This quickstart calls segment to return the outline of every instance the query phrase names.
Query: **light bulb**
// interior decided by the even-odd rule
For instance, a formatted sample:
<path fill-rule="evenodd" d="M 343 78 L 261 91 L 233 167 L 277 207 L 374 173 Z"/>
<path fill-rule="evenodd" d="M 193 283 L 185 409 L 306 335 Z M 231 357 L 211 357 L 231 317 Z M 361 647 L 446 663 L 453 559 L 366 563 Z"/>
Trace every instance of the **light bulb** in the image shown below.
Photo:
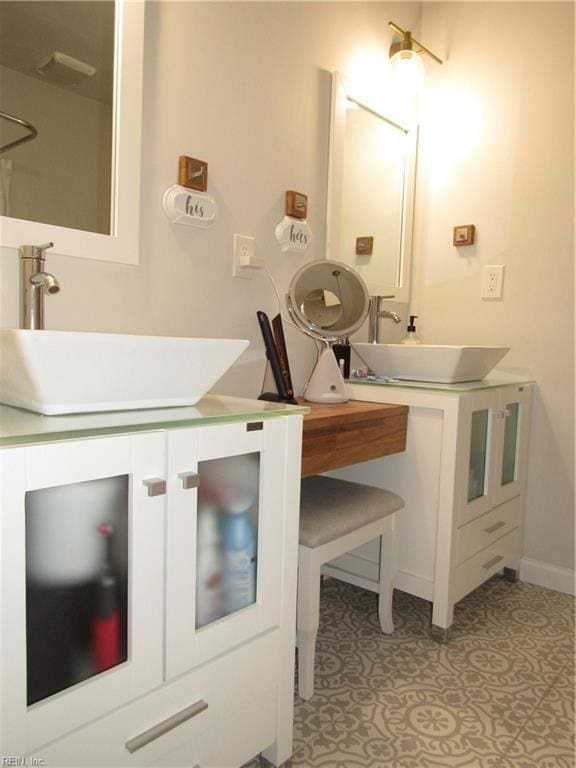
<path fill-rule="evenodd" d="M 410 49 L 404 49 L 397 52 L 390 58 L 394 78 L 400 90 L 408 95 L 416 94 L 423 84 L 425 76 L 425 67 L 418 53 Z"/>

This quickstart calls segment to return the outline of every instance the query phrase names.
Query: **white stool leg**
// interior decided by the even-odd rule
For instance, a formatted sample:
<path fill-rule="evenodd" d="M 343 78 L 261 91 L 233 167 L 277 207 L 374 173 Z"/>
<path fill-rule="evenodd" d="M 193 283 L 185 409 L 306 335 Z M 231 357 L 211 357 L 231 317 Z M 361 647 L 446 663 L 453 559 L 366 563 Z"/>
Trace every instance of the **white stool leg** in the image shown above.
<path fill-rule="evenodd" d="M 315 557 L 315 550 L 300 546 L 299 551 L 297 608 L 298 671 L 298 686 L 300 698 L 307 700 L 312 697 L 314 690 L 314 667 L 316 641 L 319 623 L 320 583 L 320 558 Z"/>
<path fill-rule="evenodd" d="M 381 534 L 380 541 L 379 595 L 378 606 L 379 621 L 383 633 L 392 634 L 394 630 L 392 611 L 393 587 L 398 567 L 398 538 L 396 522 L 396 514 L 391 514 L 388 519 L 389 528 Z"/>

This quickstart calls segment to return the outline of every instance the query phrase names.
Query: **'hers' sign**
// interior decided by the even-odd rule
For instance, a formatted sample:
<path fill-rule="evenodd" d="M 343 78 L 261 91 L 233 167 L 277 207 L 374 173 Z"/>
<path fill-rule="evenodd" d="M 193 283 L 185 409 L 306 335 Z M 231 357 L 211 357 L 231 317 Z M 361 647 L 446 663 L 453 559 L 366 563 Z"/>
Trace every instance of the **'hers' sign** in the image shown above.
<path fill-rule="evenodd" d="M 275 229 L 275 236 L 280 245 L 283 252 L 289 251 L 300 252 L 304 252 L 308 247 L 312 239 L 312 233 L 308 225 L 306 220 L 300 220 L 286 216 L 278 223 Z"/>

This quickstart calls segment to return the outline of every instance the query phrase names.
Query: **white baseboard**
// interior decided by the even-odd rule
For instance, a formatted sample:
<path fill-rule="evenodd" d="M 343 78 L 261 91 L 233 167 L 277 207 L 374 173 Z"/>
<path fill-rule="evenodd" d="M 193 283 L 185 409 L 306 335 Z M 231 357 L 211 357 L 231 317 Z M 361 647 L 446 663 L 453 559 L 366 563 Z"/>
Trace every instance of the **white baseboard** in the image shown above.
<path fill-rule="evenodd" d="M 520 565 L 520 580 L 539 586 L 568 594 L 574 596 L 576 592 L 575 580 L 576 576 L 575 571 L 573 570 L 526 558 L 522 558 Z"/>

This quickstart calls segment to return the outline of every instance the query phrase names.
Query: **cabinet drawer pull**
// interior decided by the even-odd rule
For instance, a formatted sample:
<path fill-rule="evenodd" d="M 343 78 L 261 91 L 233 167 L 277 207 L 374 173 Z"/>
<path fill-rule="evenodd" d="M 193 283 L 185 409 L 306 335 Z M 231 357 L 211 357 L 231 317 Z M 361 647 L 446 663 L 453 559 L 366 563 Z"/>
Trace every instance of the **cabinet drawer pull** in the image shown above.
<path fill-rule="evenodd" d="M 259 421 L 260 422 L 250 422 L 246 424 L 246 430 L 250 432 L 251 431 L 258 431 L 263 430 L 263 422 Z"/>
<path fill-rule="evenodd" d="M 183 472 L 178 474 L 178 476 L 182 481 L 183 489 L 191 489 L 199 487 L 200 481 L 200 477 L 198 473 L 194 472 Z"/>
<path fill-rule="evenodd" d="M 149 497 L 153 497 L 167 494 L 166 493 L 166 481 L 161 478 L 156 477 L 143 480 L 143 484 L 147 489 L 147 494 Z"/>
<path fill-rule="evenodd" d="M 208 708 L 208 704 L 204 700 L 200 700 L 179 712 L 171 716 L 137 736 L 129 740 L 125 743 L 125 747 L 128 752 L 133 753 L 165 734 L 204 711 Z"/>
<path fill-rule="evenodd" d="M 496 556 L 490 560 L 482 566 L 482 568 L 488 570 L 490 569 L 499 562 L 503 560 L 505 558 L 502 556 Z"/>
<path fill-rule="evenodd" d="M 484 528 L 486 534 L 491 534 L 495 532 L 506 525 L 506 521 L 498 521 L 492 525 L 485 529 Z"/>

